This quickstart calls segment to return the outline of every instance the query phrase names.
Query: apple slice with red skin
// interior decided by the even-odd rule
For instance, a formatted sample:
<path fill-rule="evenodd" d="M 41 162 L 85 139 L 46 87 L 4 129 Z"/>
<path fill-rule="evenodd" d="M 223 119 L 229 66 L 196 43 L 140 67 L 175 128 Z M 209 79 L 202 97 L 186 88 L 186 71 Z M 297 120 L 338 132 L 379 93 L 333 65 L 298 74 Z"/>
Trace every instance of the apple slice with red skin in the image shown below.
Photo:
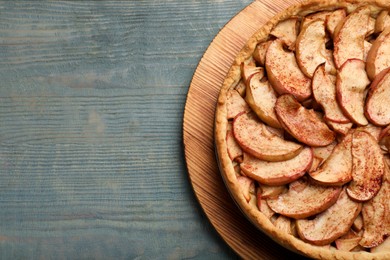
<path fill-rule="evenodd" d="M 311 148 L 305 147 L 298 155 L 291 159 L 283 161 L 277 162 L 271 162 L 258 159 L 248 154 L 244 154 L 244 159 L 240 166 L 245 175 L 263 184 L 270 185 L 281 185 L 289 183 L 299 178 L 304 175 L 311 165 L 313 158 L 313 153 Z"/>
<path fill-rule="evenodd" d="M 343 113 L 336 99 L 336 78 L 333 76 L 326 73 L 325 68 L 325 64 L 320 64 L 314 73 L 312 81 L 312 87 L 313 95 L 316 101 L 323 109 L 325 113 L 324 119 L 327 120 L 338 123 L 349 123 L 350 121 Z"/>
<path fill-rule="evenodd" d="M 245 99 L 249 105 L 259 118 L 265 123 L 273 127 L 278 128 L 282 128 L 278 120 L 274 109 L 277 98 L 276 92 L 269 83 L 263 76 L 265 75 L 261 72 L 260 72 L 251 75 L 251 76 L 247 81 L 246 95 Z"/>
<path fill-rule="evenodd" d="M 259 185 L 261 192 L 261 198 L 265 199 L 269 198 L 276 197 L 280 194 L 286 191 L 287 189 L 286 185 L 272 186 L 267 185 L 259 183 Z"/>
<path fill-rule="evenodd" d="M 345 9 L 337 9 L 327 16 L 325 22 L 327 31 L 329 32 L 332 38 L 333 38 L 335 30 L 339 23 L 344 20 L 347 14 Z"/>
<path fill-rule="evenodd" d="M 281 40 L 290 50 L 294 50 L 299 28 L 299 18 L 297 17 L 291 17 L 291 18 L 281 21 L 271 30 L 270 34 Z"/>
<path fill-rule="evenodd" d="M 241 157 L 243 154 L 241 147 L 239 146 L 234 137 L 232 130 L 228 130 L 226 134 L 226 141 L 228 154 L 230 158 L 233 161 L 237 159 L 235 158 Z"/>
<path fill-rule="evenodd" d="M 296 221 L 297 230 L 301 239 L 312 244 L 321 246 L 329 244 L 344 234 L 348 232 L 357 216 L 361 210 L 361 203 L 356 202 L 349 198 L 344 188 L 338 197 L 337 201 L 323 212 L 319 214 L 313 219 L 300 219 Z"/>
<path fill-rule="evenodd" d="M 380 134 L 378 139 L 381 146 L 385 146 L 388 151 L 390 151 L 390 125 L 389 125 L 383 129 Z"/>
<path fill-rule="evenodd" d="M 362 233 L 357 233 L 355 232 L 351 229 L 348 233 L 339 238 L 335 240 L 335 244 L 337 249 L 343 251 L 350 251 L 359 245 L 359 241 L 360 241 L 362 237 Z"/>
<path fill-rule="evenodd" d="M 305 76 L 300 69 L 297 63 L 296 58 L 293 52 L 286 51 L 283 46 L 283 41 L 277 39 L 272 42 L 268 48 L 266 55 L 266 63 L 265 67 L 267 72 L 268 79 L 271 84 L 277 93 L 282 94 L 288 93 L 294 95 L 299 101 L 303 101 L 309 98 L 312 94 L 311 87 L 311 79 Z"/>
<path fill-rule="evenodd" d="M 376 39 L 372 44 L 372 46 L 368 53 L 367 57 L 366 68 L 368 77 L 372 80 L 383 70 L 390 67 L 390 27 L 387 27 Z"/>
<path fill-rule="evenodd" d="M 247 112 L 251 110 L 251 109 L 244 99 L 237 91 L 233 89 L 234 90 L 229 90 L 227 93 L 227 102 L 226 106 L 227 112 L 227 119 L 233 119 L 234 117 L 242 112 Z"/>
<path fill-rule="evenodd" d="M 363 204 L 362 213 L 363 218 L 364 230 L 363 236 L 359 243 L 362 246 L 366 248 L 372 248 L 378 246 L 385 240 L 386 236 L 390 236 L 390 203 L 389 205 L 390 197 L 390 173 L 387 164 L 385 168 L 385 173 L 383 177 L 383 182 L 381 187 L 377 195 L 368 201 Z"/>
<path fill-rule="evenodd" d="M 266 199 L 268 204 L 272 210 L 282 215 L 298 219 L 309 217 L 317 214 L 325 210 L 335 203 L 341 191 L 341 187 L 329 187 L 311 184 L 301 178 L 291 183 L 290 182 L 289 190 L 275 198 Z"/>
<path fill-rule="evenodd" d="M 255 185 L 253 180 L 245 176 L 238 176 L 237 179 L 240 189 L 247 202 L 249 202 L 251 198 L 251 194 L 254 194 L 255 192 Z"/>
<path fill-rule="evenodd" d="M 367 76 L 365 69 L 365 64 L 363 60 L 355 59 L 349 59 L 342 65 L 338 72 L 336 80 L 336 90 L 337 100 L 340 106 L 344 113 L 350 120 L 358 125 L 367 125 L 368 122 L 364 114 L 365 91 L 370 82 Z"/>
<path fill-rule="evenodd" d="M 242 78 L 244 83 L 247 84 L 247 82 L 251 76 L 252 77 L 255 74 L 259 74 L 260 72 L 261 78 L 264 76 L 264 68 L 262 67 L 258 67 L 253 65 L 249 65 L 244 63 L 241 63 L 241 76 Z"/>
<path fill-rule="evenodd" d="M 275 109 L 277 116 L 284 129 L 299 141 L 310 146 L 327 146 L 335 140 L 335 133 L 329 129 L 329 127 L 319 118 L 314 110 L 307 109 L 300 104 L 291 94 L 284 94 L 286 95 L 279 96 L 276 102 Z"/>
<path fill-rule="evenodd" d="M 272 40 L 268 40 L 270 41 L 263 42 L 258 44 L 255 49 L 253 53 L 253 57 L 258 64 L 262 66 L 264 66 L 265 65 L 266 53 L 270 44 L 272 43 Z"/>
<path fill-rule="evenodd" d="M 390 124 L 390 105 L 389 107 L 390 101 L 390 66 L 377 75 L 371 85 L 368 94 L 366 101 L 365 110 L 365 114 L 369 121 L 376 125 L 384 126 Z"/>
<path fill-rule="evenodd" d="M 327 61 L 326 54 L 326 41 L 325 20 L 320 19 L 316 19 L 305 24 L 302 28 L 298 36 L 296 43 L 296 55 L 297 61 L 299 66 L 302 71 L 307 77 L 312 78 L 315 71 L 319 64 L 325 63 Z"/>
<path fill-rule="evenodd" d="M 389 11 L 387 10 L 382 10 L 378 15 L 376 19 L 375 28 L 375 33 L 380 34 L 386 27 L 390 27 L 390 18 Z"/>
<path fill-rule="evenodd" d="M 342 141 L 336 145 L 332 152 L 325 162 L 321 166 L 317 171 L 311 172 L 309 174 L 311 178 L 320 184 L 327 185 L 333 185 L 340 186 L 352 180 L 352 161 L 353 161 L 351 149 L 352 147 L 352 133 L 346 135 Z"/>
<path fill-rule="evenodd" d="M 367 201 L 373 198 L 378 192 L 381 187 L 382 179 L 385 169 L 385 161 L 379 145 L 375 139 L 368 133 L 364 131 L 354 131 L 352 139 L 352 160 L 353 164 L 352 169 L 352 181 L 348 184 L 347 192 L 350 197 L 357 201 Z"/>
<path fill-rule="evenodd" d="M 341 22 L 338 30 L 337 28 L 334 36 L 334 59 L 336 68 L 340 68 L 344 64 L 346 60 L 353 58 L 363 60 L 364 52 L 364 40 L 366 36 L 369 29 L 369 25 L 370 9 L 367 5 L 356 9 L 352 12 Z"/>
<path fill-rule="evenodd" d="M 282 161 L 290 159 L 298 155 L 302 149 L 303 146 L 294 142 L 284 140 L 284 139 L 273 133 L 268 130 L 266 125 L 261 122 L 254 113 L 249 113 L 243 112 L 235 117 L 233 121 L 233 132 L 236 140 L 244 151 L 261 160 L 274 161 Z"/>

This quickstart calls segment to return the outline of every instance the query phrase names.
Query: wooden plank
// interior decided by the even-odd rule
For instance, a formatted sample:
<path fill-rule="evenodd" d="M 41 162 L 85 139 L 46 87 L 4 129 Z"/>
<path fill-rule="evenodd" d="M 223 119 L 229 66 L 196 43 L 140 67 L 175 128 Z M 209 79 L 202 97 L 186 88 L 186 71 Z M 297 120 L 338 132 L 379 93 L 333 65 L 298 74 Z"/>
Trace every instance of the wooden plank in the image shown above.
<path fill-rule="evenodd" d="M 186 174 L 182 144 L 181 129 L 185 99 L 193 72 L 206 48 L 223 25 L 250 1 L 142 1 L 52 1 L 46 2 L 18 1 L 0 1 L 0 254 L 0 259 L 50 258 L 55 259 L 170 259 L 197 258 L 227 259 L 236 256 L 218 236 L 198 206 Z"/>

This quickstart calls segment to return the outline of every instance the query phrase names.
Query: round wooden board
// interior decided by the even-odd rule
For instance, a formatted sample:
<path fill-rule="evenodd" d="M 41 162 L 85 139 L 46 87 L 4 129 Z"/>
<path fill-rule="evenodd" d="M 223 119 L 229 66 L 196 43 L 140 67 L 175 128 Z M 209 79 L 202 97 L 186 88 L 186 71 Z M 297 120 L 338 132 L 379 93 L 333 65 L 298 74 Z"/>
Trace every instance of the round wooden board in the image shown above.
<path fill-rule="evenodd" d="M 191 183 L 197 198 L 209 220 L 226 243 L 241 257 L 245 259 L 290 259 L 299 257 L 276 243 L 252 225 L 239 210 L 228 193 L 219 172 L 216 160 L 213 139 L 214 113 L 219 91 L 225 77 L 236 55 L 242 48 L 251 35 L 275 14 L 293 4 L 299 3 L 298 0 L 264 0 L 253 2 L 238 14 L 223 28 L 210 45 L 200 62 L 195 72 L 189 89 L 184 113 L 183 130 L 183 139 L 187 166 Z"/>

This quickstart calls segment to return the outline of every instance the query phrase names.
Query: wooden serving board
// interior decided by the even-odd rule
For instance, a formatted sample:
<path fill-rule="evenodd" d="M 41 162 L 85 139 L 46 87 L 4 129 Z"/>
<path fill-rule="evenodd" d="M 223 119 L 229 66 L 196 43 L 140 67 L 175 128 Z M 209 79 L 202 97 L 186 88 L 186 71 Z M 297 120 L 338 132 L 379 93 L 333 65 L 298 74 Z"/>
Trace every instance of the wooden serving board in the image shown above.
<path fill-rule="evenodd" d="M 197 198 L 209 220 L 226 243 L 241 257 L 247 259 L 289 259 L 299 257 L 279 245 L 253 226 L 244 216 L 237 207 L 228 193 L 219 172 L 216 160 L 213 139 L 214 114 L 218 93 L 225 77 L 235 57 L 253 33 L 278 12 L 293 4 L 299 3 L 299 0 L 262 0 L 255 1 L 239 13 L 229 22 L 225 26 L 213 40 L 200 62 L 195 72 L 189 89 L 184 113 L 183 130 L 183 137 L 186 161 L 190 180 Z"/>

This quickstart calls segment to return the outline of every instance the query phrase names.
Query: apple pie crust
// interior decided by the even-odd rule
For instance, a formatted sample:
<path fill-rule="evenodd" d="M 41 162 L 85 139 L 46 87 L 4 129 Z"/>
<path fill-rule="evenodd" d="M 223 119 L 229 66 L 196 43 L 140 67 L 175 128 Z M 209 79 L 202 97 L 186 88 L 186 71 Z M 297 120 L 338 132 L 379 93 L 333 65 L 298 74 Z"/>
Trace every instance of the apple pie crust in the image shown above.
<path fill-rule="evenodd" d="M 295 5 L 276 15 L 254 34 L 237 56 L 225 79 L 218 98 L 215 121 L 215 142 L 221 174 L 228 190 L 244 215 L 258 228 L 278 243 L 300 254 L 318 259 L 390 259 L 390 49 L 390 2 L 385 0 L 356 1 L 314 0 Z"/>

